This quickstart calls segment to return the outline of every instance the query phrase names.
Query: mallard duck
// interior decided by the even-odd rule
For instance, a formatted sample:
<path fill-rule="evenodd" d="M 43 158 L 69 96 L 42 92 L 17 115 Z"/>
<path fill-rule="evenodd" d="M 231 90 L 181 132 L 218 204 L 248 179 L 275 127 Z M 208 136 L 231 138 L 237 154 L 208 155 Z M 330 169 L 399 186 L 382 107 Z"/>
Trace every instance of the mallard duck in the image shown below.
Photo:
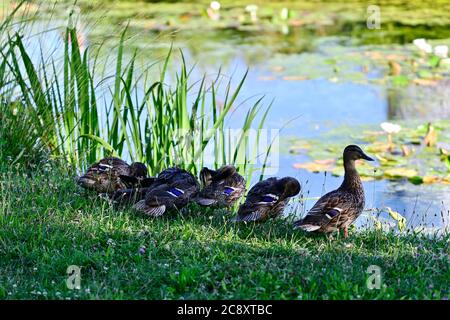
<path fill-rule="evenodd" d="M 88 169 L 86 173 L 77 179 L 77 183 L 84 188 L 94 190 L 99 193 L 111 193 L 117 190 L 131 187 L 137 185 L 141 181 L 145 179 L 147 175 L 147 168 L 143 163 L 135 162 L 130 165 L 121 159 L 113 157 L 105 158 L 94 164 Z"/>
<path fill-rule="evenodd" d="M 141 200 L 145 199 L 146 194 L 154 187 L 164 183 L 171 183 L 178 180 L 180 176 L 180 169 L 173 167 L 164 170 L 160 172 L 157 178 L 146 178 L 141 181 L 137 187 L 124 189 L 120 189 L 113 193 L 111 197 L 112 202 L 119 205 L 124 204 L 133 204 Z"/>
<path fill-rule="evenodd" d="M 187 205 L 190 200 L 196 196 L 199 190 L 199 184 L 196 178 L 191 174 L 185 170 L 173 167 L 165 170 L 159 174 L 156 180 L 150 187 L 145 190 L 145 199 L 141 200 L 134 205 L 135 209 L 144 213 L 150 216 L 157 217 L 163 215 L 166 211 L 175 210 L 180 210 Z"/>
<path fill-rule="evenodd" d="M 246 184 L 244 178 L 239 174 L 234 166 L 224 166 L 217 170 L 212 170 L 205 167 L 200 171 L 200 178 L 203 188 L 195 200 L 198 204 L 205 206 L 218 206 L 230 208 L 232 206 L 239 200 L 244 193 Z"/>
<path fill-rule="evenodd" d="M 361 180 L 355 166 L 355 161 L 361 159 L 369 161 L 373 161 L 373 159 L 366 155 L 361 148 L 355 145 L 349 145 L 344 150 L 343 154 L 345 174 L 344 180 L 339 188 L 326 194 L 320 198 L 304 218 L 301 220 L 294 222 L 294 228 L 304 230 L 308 232 L 318 232 L 327 233 L 341 229 L 344 229 L 344 237 L 348 237 L 348 228 L 363 211 L 365 203 L 364 191 Z"/>
<path fill-rule="evenodd" d="M 291 198 L 299 193 L 301 188 L 300 184 L 297 179 L 291 177 L 279 178 L 272 177 L 257 183 L 250 190 L 246 198 L 246 200 L 239 208 L 237 216 L 232 221 L 246 221 L 261 222 L 280 215 Z"/>

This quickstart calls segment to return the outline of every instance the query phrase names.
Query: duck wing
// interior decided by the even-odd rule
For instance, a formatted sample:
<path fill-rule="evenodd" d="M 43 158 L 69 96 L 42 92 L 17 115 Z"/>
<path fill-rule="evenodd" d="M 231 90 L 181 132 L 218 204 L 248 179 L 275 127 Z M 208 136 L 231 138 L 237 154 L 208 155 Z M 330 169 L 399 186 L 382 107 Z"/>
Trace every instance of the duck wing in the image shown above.
<path fill-rule="evenodd" d="M 179 182 L 167 183 L 160 183 L 158 186 L 152 187 L 146 192 L 145 199 L 138 202 L 134 207 L 136 209 L 143 212 L 148 215 L 155 217 L 161 216 L 163 214 L 168 210 L 172 209 L 176 209 L 178 210 L 185 206 L 193 196 L 195 196 L 198 191 L 198 185 L 184 181 L 177 181 Z"/>
<path fill-rule="evenodd" d="M 247 196 L 245 203 L 240 206 L 237 216 L 232 221 L 262 221 L 270 217 L 271 213 L 275 208 L 278 213 L 278 209 L 282 209 L 285 202 L 281 197 L 281 193 L 273 187 L 277 180 L 276 178 L 270 178 L 260 182 L 251 188 Z"/>
<path fill-rule="evenodd" d="M 282 193 L 274 187 L 277 180 L 276 178 L 270 178 L 263 181 L 259 182 L 254 186 L 250 189 L 245 202 L 267 206 L 272 206 L 279 200 L 282 195 Z"/>
<path fill-rule="evenodd" d="M 348 212 L 354 200 L 351 194 L 340 190 L 336 190 L 326 194 L 320 198 L 303 219 L 294 222 L 294 229 L 302 229 L 309 232 L 315 231 L 326 228 L 330 224 L 336 224 L 340 219 L 345 220 L 346 213 Z"/>
<path fill-rule="evenodd" d="M 122 189 L 118 190 L 112 194 L 111 199 L 111 201 L 115 204 L 120 205 L 129 204 L 133 204 L 141 200 L 145 199 L 145 195 L 152 189 L 150 188 L 131 188 L 129 189 Z"/>
<path fill-rule="evenodd" d="M 233 205 L 243 194 L 245 191 L 245 180 L 242 176 L 238 174 L 234 168 L 234 167 L 229 166 L 235 170 L 227 170 L 227 173 L 221 172 L 214 175 L 200 193 L 196 200 L 200 205 L 209 206 L 218 203 L 229 206 Z M 205 177 L 201 175 L 202 179 Z M 204 181 L 202 185 L 205 185 Z"/>
<path fill-rule="evenodd" d="M 121 175 L 130 175 L 130 167 L 127 162 L 126 162 L 121 159 L 113 157 L 105 158 L 96 163 L 89 168 L 87 172 L 106 174 L 110 174 L 118 176 Z"/>

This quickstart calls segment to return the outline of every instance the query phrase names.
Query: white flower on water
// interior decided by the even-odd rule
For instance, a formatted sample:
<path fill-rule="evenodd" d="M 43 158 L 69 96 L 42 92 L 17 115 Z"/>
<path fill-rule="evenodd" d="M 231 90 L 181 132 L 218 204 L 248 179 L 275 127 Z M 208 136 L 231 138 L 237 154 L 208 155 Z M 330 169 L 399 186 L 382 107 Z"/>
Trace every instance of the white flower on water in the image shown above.
<path fill-rule="evenodd" d="M 401 130 L 401 126 L 397 124 L 386 122 L 384 122 L 380 124 L 381 128 L 386 132 L 390 134 L 394 134 L 399 132 Z"/>
<path fill-rule="evenodd" d="M 287 20 L 289 16 L 289 12 L 288 8 L 284 7 L 285 8 L 282 8 L 280 15 L 281 19 L 283 20 Z"/>
<path fill-rule="evenodd" d="M 444 45 L 439 45 L 434 48 L 434 54 L 439 57 L 444 59 L 448 57 L 448 50 L 449 52 L 448 46 Z"/>
<path fill-rule="evenodd" d="M 381 128 L 387 133 L 388 141 L 388 149 L 391 153 L 393 151 L 394 147 L 393 138 L 392 140 L 392 135 L 399 132 L 401 130 L 401 126 L 397 124 L 386 122 L 384 122 L 380 124 Z"/>
<path fill-rule="evenodd" d="M 414 45 L 418 47 L 418 48 L 424 52 L 428 53 L 432 53 L 433 50 L 431 45 L 425 41 L 427 40 L 423 38 L 419 38 L 421 39 L 415 39 L 413 42 Z"/>
<path fill-rule="evenodd" d="M 219 11 L 221 7 L 221 4 L 217 1 L 212 1 L 210 4 L 209 8 L 206 9 L 207 13 L 211 20 L 216 21 L 217 21 L 220 19 L 220 15 Z"/>
<path fill-rule="evenodd" d="M 212 1 L 210 4 L 210 8 L 213 10 L 217 11 L 221 8 L 221 4 L 217 1 Z"/>

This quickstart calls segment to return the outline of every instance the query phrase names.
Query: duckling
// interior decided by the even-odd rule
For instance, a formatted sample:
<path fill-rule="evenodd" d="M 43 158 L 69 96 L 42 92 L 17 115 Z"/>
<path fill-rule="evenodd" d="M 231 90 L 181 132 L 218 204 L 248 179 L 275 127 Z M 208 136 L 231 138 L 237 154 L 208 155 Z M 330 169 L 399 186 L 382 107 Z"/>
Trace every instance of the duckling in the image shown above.
<path fill-rule="evenodd" d="M 180 210 L 186 206 L 190 200 L 196 196 L 200 187 L 196 178 L 191 174 L 185 170 L 174 167 L 165 170 L 159 174 L 156 180 L 145 192 L 145 199 L 141 200 L 134 205 L 135 209 L 153 217 L 157 217 L 163 215 L 166 211 L 175 210 Z"/>
<path fill-rule="evenodd" d="M 273 177 L 257 183 L 250 190 L 246 198 L 246 200 L 239 208 L 237 216 L 231 221 L 244 221 L 263 222 L 270 218 L 274 218 L 280 215 L 291 198 L 299 193 L 301 188 L 300 184 L 297 179 L 290 177 L 285 177 L 281 179 Z"/>
<path fill-rule="evenodd" d="M 127 188 L 139 184 L 139 182 L 146 178 L 147 174 L 147 168 L 143 163 L 135 162 L 130 165 L 121 159 L 113 157 L 105 158 L 94 164 L 89 168 L 85 174 L 77 179 L 77 183 L 84 188 L 94 190 L 99 193 L 111 193 L 117 190 Z"/>
<path fill-rule="evenodd" d="M 203 188 L 195 200 L 199 204 L 203 206 L 217 206 L 230 208 L 241 198 L 245 191 L 245 185 L 246 187 L 245 179 L 239 174 L 234 166 L 224 166 L 217 170 L 212 170 L 205 167 L 200 171 L 200 179 L 202 182 Z"/>
<path fill-rule="evenodd" d="M 355 161 L 361 159 L 369 161 L 373 161 L 373 159 L 366 155 L 361 148 L 355 145 L 349 145 L 344 150 L 343 154 L 345 174 L 343 182 L 339 188 L 326 194 L 320 198 L 304 218 L 301 220 L 294 222 L 294 228 L 304 230 L 308 232 L 314 232 L 327 233 L 342 229 L 344 230 L 344 237 L 348 237 L 348 228 L 357 218 L 362 213 L 365 203 L 365 198 L 364 191 L 361 180 L 355 166 Z"/>

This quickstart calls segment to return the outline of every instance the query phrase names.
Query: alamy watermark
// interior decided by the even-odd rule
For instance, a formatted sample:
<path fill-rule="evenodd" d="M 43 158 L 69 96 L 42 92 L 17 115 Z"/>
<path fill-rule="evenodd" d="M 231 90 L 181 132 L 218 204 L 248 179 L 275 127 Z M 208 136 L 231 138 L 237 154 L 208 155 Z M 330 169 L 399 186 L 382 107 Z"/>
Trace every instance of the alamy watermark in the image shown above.
<path fill-rule="evenodd" d="M 178 163 L 189 163 L 193 162 L 198 165 L 213 167 L 218 159 L 224 159 L 237 165 L 250 165 L 256 168 L 265 168 L 265 174 L 270 175 L 278 174 L 279 164 L 279 152 L 280 146 L 279 129 L 229 129 L 215 130 L 211 129 L 200 132 L 179 129 L 174 136 L 174 140 L 178 150 L 177 159 L 173 159 Z M 203 143 L 208 140 L 206 147 Z"/>
<path fill-rule="evenodd" d="M 381 10 L 379 6 L 375 5 L 369 5 L 367 8 L 367 17 L 366 24 L 368 29 L 381 29 Z"/>
<path fill-rule="evenodd" d="M 68 289 L 73 290 L 80 290 L 81 288 L 81 269 L 79 266 L 75 265 L 71 265 L 67 268 L 66 272 L 68 276 L 66 280 L 66 284 Z"/>
<path fill-rule="evenodd" d="M 369 290 L 372 290 L 377 289 L 377 290 L 381 289 L 382 277 L 381 269 L 379 266 L 375 265 L 370 265 L 367 269 L 366 273 L 369 274 L 369 275 L 366 281 L 366 285 Z"/>

